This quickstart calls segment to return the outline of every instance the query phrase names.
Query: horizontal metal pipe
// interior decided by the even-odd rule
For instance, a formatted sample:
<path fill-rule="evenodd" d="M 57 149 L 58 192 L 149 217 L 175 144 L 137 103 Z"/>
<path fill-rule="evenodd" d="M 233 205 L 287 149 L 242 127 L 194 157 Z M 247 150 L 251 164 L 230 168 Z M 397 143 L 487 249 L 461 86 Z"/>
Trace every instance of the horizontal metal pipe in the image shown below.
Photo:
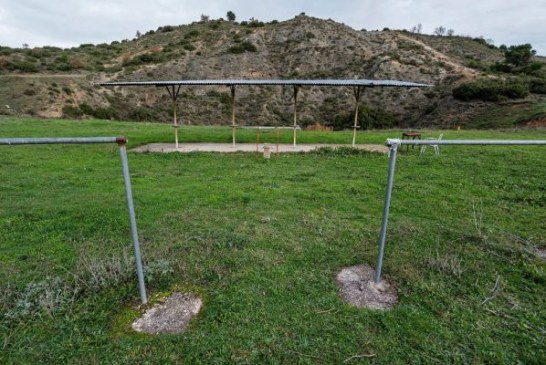
<path fill-rule="evenodd" d="M 442 140 L 427 139 L 421 140 L 414 140 L 392 139 L 387 139 L 386 146 L 401 145 L 546 145 L 546 140 Z"/>
<path fill-rule="evenodd" d="M 123 137 L 70 137 L 68 138 L 0 138 L 0 145 L 13 145 L 36 144 L 80 144 L 103 143 L 113 143 L 124 144 L 128 141 Z"/>
<path fill-rule="evenodd" d="M 296 129 L 300 130 L 302 128 L 298 126 L 295 128 L 292 126 L 281 127 L 269 126 L 240 126 L 239 129 L 252 129 L 267 130 L 284 129 L 288 129 L 293 130 L 291 129 Z"/>

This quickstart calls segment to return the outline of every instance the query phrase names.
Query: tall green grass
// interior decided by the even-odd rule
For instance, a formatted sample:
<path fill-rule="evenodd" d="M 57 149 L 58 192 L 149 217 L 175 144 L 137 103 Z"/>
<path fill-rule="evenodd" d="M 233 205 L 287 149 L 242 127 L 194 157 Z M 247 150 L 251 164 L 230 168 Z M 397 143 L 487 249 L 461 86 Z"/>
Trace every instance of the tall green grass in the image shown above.
<path fill-rule="evenodd" d="M 385 277 L 398 285 L 399 304 L 388 313 L 354 308 L 342 303 L 337 294 L 334 277 L 341 267 L 364 263 L 374 266 L 387 169 L 387 156 L 344 149 L 282 155 L 278 160 L 263 160 L 259 154 L 128 154 L 141 243 L 152 296 L 175 286 L 197 290 L 205 300 L 204 308 L 185 334 L 153 336 L 132 334 L 128 327 L 132 308 L 139 303 L 132 267 L 130 238 L 117 147 L 108 145 L 72 146 L 0 146 L 0 334 L 0 363 L 155 363 L 251 364 L 260 363 L 302 364 L 363 363 L 544 363 L 546 359 L 545 333 L 546 313 L 546 264 L 534 253 L 546 247 L 545 147 L 442 147 L 440 157 L 429 153 L 419 158 L 417 149 L 401 152 L 397 164 L 384 267 Z M 93 121 L 80 122 L 1 119 L 1 137 L 127 135 L 132 146 L 150 142 L 171 141 L 172 128 L 163 125 Z M 443 138 L 546 138 L 544 131 L 447 131 Z M 191 127 L 182 130 L 183 141 L 229 141 L 229 129 Z M 301 136 L 303 141 L 343 143 L 351 133 L 307 133 Z M 359 133 L 360 143 L 383 143 L 386 137 L 399 137 L 400 131 Z M 427 135 L 436 136 L 438 131 L 423 131 Z"/>

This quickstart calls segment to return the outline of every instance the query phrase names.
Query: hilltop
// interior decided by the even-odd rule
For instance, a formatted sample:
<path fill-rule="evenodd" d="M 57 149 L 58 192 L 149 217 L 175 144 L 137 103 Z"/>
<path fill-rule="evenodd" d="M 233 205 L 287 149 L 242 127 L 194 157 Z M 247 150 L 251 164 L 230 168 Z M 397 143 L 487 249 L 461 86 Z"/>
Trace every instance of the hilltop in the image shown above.
<path fill-rule="evenodd" d="M 254 20 L 239 23 L 220 20 L 209 20 L 181 26 L 164 26 L 131 40 L 94 45 L 86 44 L 70 49 L 51 47 L 28 49 L 0 48 L 0 113 L 46 117 L 96 117 L 106 119 L 145 120 L 167 122 L 171 121 L 171 108 L 166 90 L 151 88 L 128 88 L 110 89 L 93 87 L 91 82 L 131 80 L 294 78 L 302 79 L 337 78 L 395 79 L 433 84 L 431 89 L 366 89 L 363 98 L 363 123 L 367 127 L 416 126 L 466 126 L 472 120 L 497 113 L 503 117 L 499 122 L 488 120 L 482 123 L 484 127 L 509 126 L 521 118 L 528 120 L 541 119 L 545 110 L 543 74 L 538 74 L 538 87 L 531 87 L 532 92 L 510 93 L 494 100 L 457 100 L 453 95 L 454 88 L 473 81 L 490 79 L 511 80 L 517 76 L 491 72 L 492 65 L 500 64 L 504 58 L 504 51 L 489 44 L 481 38 L 454 36 L 432 36 L 388 29 L 377 31 L 356 30 L 338 22 L 300 15 L 288 21 L 264 23 Z M 243 124 L 290 124 L 292 105 L 292 89 L 277 87 L 242 87 L 237 90 L 237 118 Z M 313 88 L 301 89 L 298 104 L 301 125 L 318 123 L 341 128 L 346 124 L 354 106 L 351 88 Z M 182 90 L 180 100 L 181 121 L 185 124 L 229 124 L 229 89 L 225 87 L 190 87 Z M 519 74 L 517 82 L 529 82 Z"/>

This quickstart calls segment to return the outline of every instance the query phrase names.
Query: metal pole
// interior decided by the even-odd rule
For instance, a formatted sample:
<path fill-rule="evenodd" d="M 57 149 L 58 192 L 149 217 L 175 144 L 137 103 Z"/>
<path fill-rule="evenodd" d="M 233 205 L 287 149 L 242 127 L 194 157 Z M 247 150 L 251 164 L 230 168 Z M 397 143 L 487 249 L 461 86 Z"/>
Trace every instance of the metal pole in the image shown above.
<path fill-rule="evenodd" d="M 237 125 L 235 123 L 235 85 L 230 85 L 231 99 L 231 117 L 232 137 L 232 143 L 234 147 L 235 145 L 235 141 L 236 129 Z"/>
<path fill-rule="evenodd" d="M 428 139 L 416 140 L 387 139 L 387 145 L 392 145 L 396 144 L 401 145 L 546 145 L 546 140 L 444 140 Z"/>
<path fill-rule="evenodd" d="M 296 146 L 296 140 L 297 116 L 297 99 L 299 88 L 299 86 L 295 85 L 294 88 L 294 94 L 293 92 L 294 97 L 294 101 L 293 120 L 293 129 L 294 127 L 293 134 L 293 147 L 295 150 Z"/>
<path fill-rule="evenodd" d="M 69 138 L 63 137 L 61 138 L 0 138 L 0 145 L 15 145 L 38 144 L 82 144 L 105 143 L 117 143 L 115 142 L 125 141 L 125 138 L 121 137 L 74 137 L 76 138 L 68 137 Z"/>
<path fill-rule="evenodd" d="M 380 280 L 386 235 L 391 197 L 393 184 L 397 151 L 398 147 L 402 145 L 546 145 L 546 140 L 413 140 L 387 139 L 387 145 L 389 148 L 390 154 L 388 175 L 381 227 L 378 248 L 378 253 L 374 280 L 375 284 L 379 284 Z"/>
<path fill-rule="evenodd" d="M 140 296 L 142 304 L 146 304 L 148 300 L 147 299 L 142 262 L 139 243 L 134 208 L 131 185 L 127 157 L 125 142 L 118 142 L 119 147 L 119 151 L 125 187 L 128 213 L 130 224 L 131 235 L 132 239 L 135 256 L 136 269 Z"/>
<path fill-rule="evenodd" d="M 379 240 L 379 244 L 377 260 L 375 273 L 374 280 L 375 284 L 380 284 L 380 278 L 382 265 L 388 220 L 389 211 L 392 191 L 394 176 L 397 151 L 399 144 L 393 144 L 389 146 L 390 152 L 389 166 L 386 190 L 384 203 L 382 220 Z"/>

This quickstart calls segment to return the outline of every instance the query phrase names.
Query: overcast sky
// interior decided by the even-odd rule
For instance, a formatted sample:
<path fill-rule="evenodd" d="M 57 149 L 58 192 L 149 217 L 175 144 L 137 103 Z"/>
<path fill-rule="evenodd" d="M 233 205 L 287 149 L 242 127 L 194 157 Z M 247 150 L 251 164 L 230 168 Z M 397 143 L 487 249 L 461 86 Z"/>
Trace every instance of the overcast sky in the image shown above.
<path fill-rule="evenodd" d="M 540 55 L 546 55 L 546 0 L 376 0 L 287 0 L 277 1 L 237 0 L 221 1 L 187 0 L 0 0 L 0 45 L 20 48 L 24 42 L 31 47 L 48 45 L 62 47 L 70 47 L 85 43 L 109 43 L 115 40 L 132 39 L 138 29 L 142 33 L 160 26 L 187 24 L 200 19 L 201 14 L 209 15 L 212 19 L 225 18 L 228 10 L 235 12 L 238 22 L 253 17 L 261 21 L 286 20 L 304 12 L 308 15 L 344 23 L 356 29 L 410 29 L 418 23 L 422 24 L 423 33 L 432 33 L 435 28 L 441 25 L 454 30 L 455 34 L 492 39 L 495 45 L 512 45 L 531 43 Z"/>

